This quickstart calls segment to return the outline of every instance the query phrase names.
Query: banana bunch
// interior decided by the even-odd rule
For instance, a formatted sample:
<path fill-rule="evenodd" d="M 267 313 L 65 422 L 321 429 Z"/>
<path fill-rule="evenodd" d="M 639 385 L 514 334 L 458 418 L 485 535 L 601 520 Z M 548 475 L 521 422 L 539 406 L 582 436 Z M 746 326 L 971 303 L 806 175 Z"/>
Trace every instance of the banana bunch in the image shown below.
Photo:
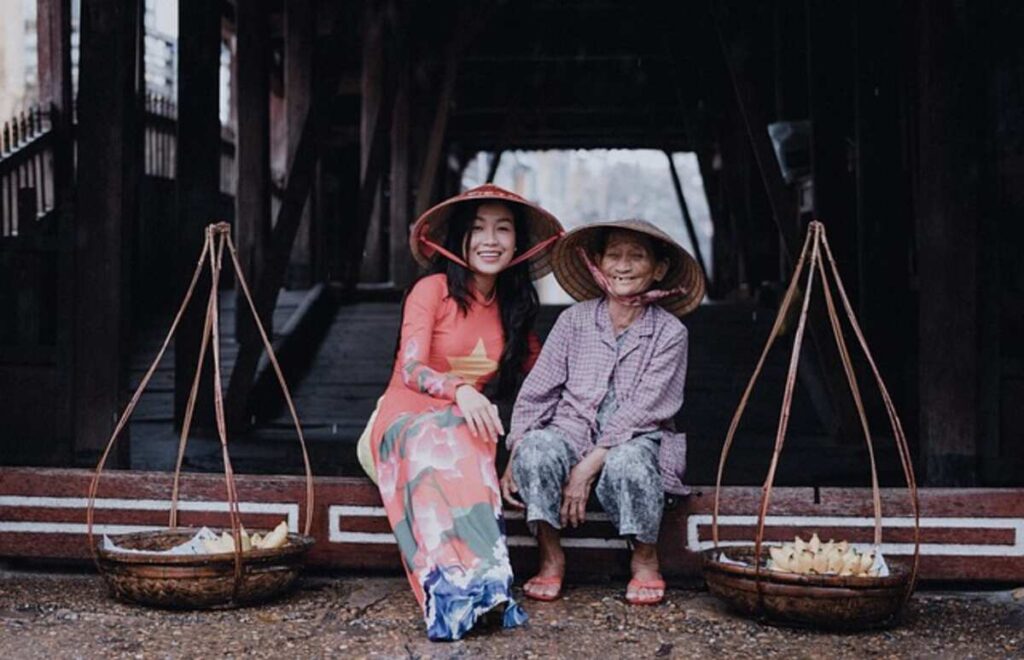
<path fill-rule="evenodd" d="M 769 547 L 770 560 L 767 565 L 770 570 L 803 574 L 873 577 L 879 576 L 879 566 L 877 565 L 875 553 L 862 553 L 844 541 L 823 543 L 815 533 L 807 543 L 799 537 L 795 537 L 793 543 L 787 542 L 780 546 Z"/>
<path fill-rule="evenodd" d="M 242 553 L 255 549 L 273 549 L 284 545 L 287 541 L 288 529 L 286 522 L 282 521 L 275 529 L 263 536 L 259 532 L 250 536 L 243 526 L 240 530 L 240 538 Z M 234 537 L 228 532 L 223 532 L 219 538 L 203 540 L 203 546 L 207 552 L 213 554 L 235 552 Z"/>

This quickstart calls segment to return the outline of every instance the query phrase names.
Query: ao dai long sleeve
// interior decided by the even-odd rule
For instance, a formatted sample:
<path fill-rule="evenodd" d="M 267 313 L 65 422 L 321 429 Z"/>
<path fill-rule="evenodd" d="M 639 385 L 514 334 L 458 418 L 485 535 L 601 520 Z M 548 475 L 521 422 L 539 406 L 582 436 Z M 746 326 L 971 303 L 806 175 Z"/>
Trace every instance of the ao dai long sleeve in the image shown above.
<path fill-rule="evenodd" d="M 656 430 L 662 431 L 659 461 L 666 491 L 677 493 L 689 492 L 682 482 L 685 465 L 685 435 L 675 432 L 673 419 L 683 402 L 687 363 L 688 332 L 679 320 L 659 307 L 651 306 L 627 329 L 620 348 L 617 343 L 605 300 L 599 299 L 576 304 L 563 312 L 549 335 L 535 366 L 521 388 L 513 413 L 508 442 L 511 448 L 530 430 L 551 426 L 570 439 L 580 459 L 597 447 L 613 447 Z M 612 381 L 615 385 L 618 407 L 599 434 L 596 423 L 597 411 Z"/>

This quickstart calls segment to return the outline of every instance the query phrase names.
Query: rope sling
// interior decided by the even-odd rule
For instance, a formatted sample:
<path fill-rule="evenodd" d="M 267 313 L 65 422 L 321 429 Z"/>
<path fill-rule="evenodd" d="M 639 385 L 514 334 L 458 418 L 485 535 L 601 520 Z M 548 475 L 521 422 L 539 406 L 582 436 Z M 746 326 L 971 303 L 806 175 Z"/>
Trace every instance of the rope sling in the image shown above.
<path fill-rule="evenodd" d="M 282 391 L 300 444 L 305 474 L 305 517 L 303 534 L 308 535 L 311 529 L 314 503 L 314 489 L 310 461 L 305 440 L 291 394 L 239 263 L 237 252 L 231 237 L 230 225 L 221 221 L 205 227 L 205 240 L 186 293 L 160 349 L 144 375 L 117 423 L 99 460 L 89 488 L 86 515 L 89 548 L 98 569 L 103 573 L 93 532 L 95 500 L 103 468 L 116 441 L 126 425 L 163 357 L 196 290 L 201 274 L 208 265 L 211 276 L 204 325 L 197 365 L 182 423 L 173 480 L 168 526 L 172 530 L 177 528 L 181 470 L 197 401 L 206 354 L 212 347 L 214 415 L 217 435 L 221 446 L 231 532 L 234 542 L 234 592 L 236 596 L 243 579 L 243 565 L 239 500 L 229 453 L 221 374 L 218 288 L 226 248 L 236 277 Z"/>
<path fill-rule="evenodd" d="M 882 542 L 882 510 L 875 455 L 863 402 L 829 282 L 830 274 L 851 327 L 866 358 L 878 387 L 889 419 L 910 497 L 914 520 L 913 536 L 914 549 L 909 581 L 903 600 L 908 600 L 916 585 L 920 553 L 920 510 L 917 486 L 908 445 L 899 417 L 850 304 L 827 239 L 824 225 L 818 221 L 811 221 L 804 244 L 768 339 L 732 419 L 721 453 L 717 472 L 712 519 L 713 546 L 717 554 L 719 546 L 718 522 L 722 479 L 726 462 L 741 418 L 770 349 L 782 331 L 788 314 L 798 294 L 800 278 L 806 266 L 807 272 L 803 298 L 785 383 L 781 411 L 771 460 L 762 489 L 757 520 L 753 559 L 759 600 L 764 603 L 764 589 L 762 577 L 762 559 L 765 524 L 777 467 L 785 440 L 802 342 L 806 328 L 809 304 L 816 274 L 820 277 L 830 324 L 867 446 L 871 475 L 872 501 L 874 516 L 874 544 L 877 548 Z M 829 269 L 824 268 L 827 258 Z"/>

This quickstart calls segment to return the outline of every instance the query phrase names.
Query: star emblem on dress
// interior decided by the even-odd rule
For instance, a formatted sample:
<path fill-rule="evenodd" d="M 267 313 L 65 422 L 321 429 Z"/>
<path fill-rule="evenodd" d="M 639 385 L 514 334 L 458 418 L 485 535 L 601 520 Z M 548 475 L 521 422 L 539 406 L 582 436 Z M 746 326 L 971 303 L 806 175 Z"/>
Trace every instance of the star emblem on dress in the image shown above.
<path fill-rule="evenodd" d="M 498 363 L 487 356 L 486 350 L 483 338 L 479 338 L 472 352 L 465 356 L 446 357 L 451 367 L 451 372 L 465 380 L 467 384 L 475 386 L 480 379 L 494 372 L 498 368 Z"/>

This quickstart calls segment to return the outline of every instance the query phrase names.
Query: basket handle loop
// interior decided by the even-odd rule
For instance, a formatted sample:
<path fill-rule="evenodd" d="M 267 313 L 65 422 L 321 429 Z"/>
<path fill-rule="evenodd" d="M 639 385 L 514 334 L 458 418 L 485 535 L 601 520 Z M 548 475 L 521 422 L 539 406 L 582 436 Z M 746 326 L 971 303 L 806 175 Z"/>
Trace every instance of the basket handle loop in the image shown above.
<path fill-rule="evenodd" d="M 86 514 L 88 544 L 94 561 L 99 568 L 99 558 L 96 548 L 93 535 L 95 500 L 101 475 L 107 459 L 114 445 L 130 418 L 164 355 L 193 296 L 206 259 L 212 245 L 208 236 L 200 254 L 187 291 L 157 355 L 141 380 L 115 427 L 99 460 L 89 487 Z"/>
<path fill-rule="evenodd" d="M 909 448 L 897 411 L 867 343 L 850 303 L 841 279 L 826 236 L 822 231 L 821 240 L 824 254 L 827 258 L 843 306 L 854 333 L 871 369 L 880 390 L 893 433 L 908 489 L 914 518 L 914 552 L 910 578 L 904 600 L 908 600 L 916 585 L 920 556 L 920 509 L 919 496 Z"/>
<path fill-rule="evenodd" d="M 268 357 L 279 383 L 293 422 L 300 445 L 304 464 L 306 483 L 306 499 L 304 529 L 304 534 L 308 535 L 311 529 L 314 504 L 314 488 L 310 461 L 306 444 L 293 399 L 272 345 L 262 323 L 249 288 L 241 269 L 236 249 L 229 233 L 226 237 L 227 245 L 237 279 L 254 319 Z"/>
<path fill-rule="evenodd" d="M 761 557 L 765 522 L 776 470 L 785 441 L 803 338 L 805 333 L 807 316 L 814 283 L 815 263 L 819 257 L 819 243 L 818 238 L 821 228 L 820 223 L 812 222 L 808 233 L 811 238 L 811 248 L 810 261 L 798 324 L 796 330 L 785 383 L 782 406 L 772 457 L 763 487 L 759 511 L 754 553 L 755 577 L 759 598 L 763 599 L 763 584 L 761 578 Z"/>
<path fill-rule="evenodd" d="M 221 445 L 229 510 L 229 515 L 234 545 L 234 562 L 235 566 L 233 598 L 237 596 L 241 585 L 243 573 L 240 514 L 236 484 L 227 446 L 226 419 L 223 398 L 221 372 L 219 322 L 218 286 L 222 266 L 225 241 L 231 228 L 225 223 L 217 223 L 207 227 L 208 240 L 212 243 L 216 240 L 216 250 L 210 250 L 211 276 L 211 301 L 208 318 L 210 322 L 213 360 L 215 426 Z"/>
<path fill-rule="evenodd" d="M 896 410 L 852 309 L 828 243 L 824 225 L 818 221 L 812 221 L 808 228 L 807 238 L 766 346 L 734 416 L 721 454 L 716 482 L 712 529 L 714 547 L 719 547 L 718 516 L 722 475 L 735 432 L 755 382 L 762 368 L 768 351 L 778 336 L 783 321 L 793 301 L 793 297 L 810 247 L 810 262 L 803 301 L 788 370 L 781 413 L 772 458 L 762 491 L 755 538 L 755 578 L 760 600 L 764 597 L 761 575 L 761 558 L 767 512 L 778 462 L 784 444 L 802 341 L 805 332 L 809 301 L 813 287 L 815 270 L 820 275 L 828 316 L 843 367 L 857 411 L 869 454 L 874 518 L 874 543 L 877 547 L 882 541 L 882 511 L 876 459 L 865 409 L 829 282 L 830 273 L 847 317 L 869 364 L 881 393 L 892 429 L 908 489 L 914 517 L 914 554 L 910 578 L 904 600 L 909 598 L 916 585 L 920 554 L 920 511 L 919 498 L 908 444 Z M 829 272 L 825 268 L 825 258 L 829 260 Z"/>
<path fill-rule="evenodd" d="M 720 490 L 725 466 L 738 426 L 756 382 L 759 377 L 769 351 L 780 334 L 789 310 L 796 296 L 799 277 L 804 267 L 811 243 L 811 234 L 808 233 L 788 288 L 778 311 L 769 337 L 731 421 L 720 457 L 717 473 L 712 516 L 712 533 L 713 545 L 717 549 L 719 545 L 718 521 L 720 506 Z"/>

